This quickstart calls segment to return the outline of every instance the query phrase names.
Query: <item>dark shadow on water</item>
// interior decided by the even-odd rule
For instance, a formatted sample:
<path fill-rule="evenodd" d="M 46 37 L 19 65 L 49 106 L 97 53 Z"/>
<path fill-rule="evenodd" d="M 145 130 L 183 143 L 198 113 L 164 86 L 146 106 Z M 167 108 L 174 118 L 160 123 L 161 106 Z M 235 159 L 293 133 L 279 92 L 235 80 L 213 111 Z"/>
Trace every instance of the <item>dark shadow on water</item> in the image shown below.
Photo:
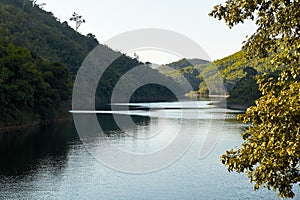
<path fill-rule="evenodd" d="M 109 136 L 110 133 L 115 132 L 121 132 L 121 131 L 114 119 L 113 115 L 111 114 L 100 114 L 102 115 L 97 115 L 99 124 L 100 124 L 102 130 Z M 140 116 L 131 116 L 132 121 L 138 126 L 145 126 L 149 125 L 151 120 L 150 117 Z M 135 128 L 128 125 L 128 127 L 125 127 L 128 129 Z M 123 116 L 119 116 L 122 117 L 129 117 L 125 115 Z"/>
<path fill-rule="evenodd" d="M 47 126 L 35 127 L 17 131 L 0 133 L 0 176 L 10 176 L 30 174 L 46 164 L 53 173 L 59 173 L 66 165 L 68 158 L 69 145 L 72 143 L 80 143 L 79 139 L 73 124 L 70 122 L 63 122 Z"/>
<path fill-rule="evenodd" d="M 81 142 L 73 122 L 61 122 L 46 126 L 34 127 L 22 130 L 6 132 L 0 133 L 0 183 L 7 178 L 32 176 L 43 167 L 47 167 L 48 172 L 57 175 L 61 174 L 66 166 L 68 161 L 68 156 L 70 149 L 82 144 Z M 113 116 L 109 114 L 102 115 L 98 115 L 98 121 L 105 134 L 109 137 L 124 137 L 121 130 L 115 122 Z M 150 124 L 150 117 L 130 116 L 136 125 L 141 126 L 146 126 Z M 135 127 L 126 127 L 130 129 Z"/>

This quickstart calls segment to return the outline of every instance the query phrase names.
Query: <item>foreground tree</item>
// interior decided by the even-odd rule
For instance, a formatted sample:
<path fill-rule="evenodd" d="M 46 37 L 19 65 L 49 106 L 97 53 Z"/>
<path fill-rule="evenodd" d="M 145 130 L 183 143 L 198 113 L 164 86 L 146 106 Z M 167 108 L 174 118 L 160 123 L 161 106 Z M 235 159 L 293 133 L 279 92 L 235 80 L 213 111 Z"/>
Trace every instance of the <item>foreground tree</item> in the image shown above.
<path fill-rule="evenodd" d="M 224 19 L 226 23 L 230 28 L 239 23 L 243 23 L 247 19 L 254 20 L 259 29 L 248 39 L 243 48 L 249 59 L 254 58 L 263 58 L 267 57 L 271 59 L 274 69 L 281 72 L 274 75 L 264 75 L 258 78 L 259 89 L 262 93 L 262 97 L 256 100 L 256 105 L 248 108 L 245 114 L 238 117 L 246 123 L 251 123 L 250 127 L 242 135 L 245 141 L 239 149 L 227 151 L 221 158 L 222 163 L 226 165 L 229 171 L 236 171 L 240 173 L 246 173 L 251 182 L 255 182 L 254 189 L 256 190 L 262 187 L 276 191 L 281 198 L 290 198 L 295 196 L 292 190 L 294 185 L 300 183 L 300 63 L 300 28 L 299 24 L 300 20 L 300 9 L 299 0 L 281 0 L 251 1 L 228 0 L 225 5 L 216 5 L 210 15 L 220 20 Z"/>

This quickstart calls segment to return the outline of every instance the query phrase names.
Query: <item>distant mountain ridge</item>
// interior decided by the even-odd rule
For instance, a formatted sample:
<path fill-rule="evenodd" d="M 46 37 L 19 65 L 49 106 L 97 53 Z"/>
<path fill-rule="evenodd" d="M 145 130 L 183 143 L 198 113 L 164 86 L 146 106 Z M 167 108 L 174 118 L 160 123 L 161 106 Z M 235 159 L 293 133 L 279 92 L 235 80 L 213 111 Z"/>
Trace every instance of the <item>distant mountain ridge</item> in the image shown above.
<path fill-rule="evenodd" d="M 211 61 L 209 61 L 205 60 L 196 58 L 190 59 L 182 58 L 184 59 L 182 59 L 178 61 L 167 64 L 165 65 L 172 68 L 176 70 L 178 70 L 182 69 L 186 67 L 198 65 L 207 64 Z"/>
<path fill-rule="evenodd" d="M 164 65 L 161 65 L 157 67 L 160 73 L 172 78 L 180 84 L 183 84 L 185 81 L 182 79 L 186 79 L 190 85 L 193 89 L 193 91 L 198 91 L 201 80 L 199 76 L 201 72 L 205 67 L 210 62 L 205 60 L 195 58 L 193 59 L 188 59 L 184 58 L 184 59 Z"/>

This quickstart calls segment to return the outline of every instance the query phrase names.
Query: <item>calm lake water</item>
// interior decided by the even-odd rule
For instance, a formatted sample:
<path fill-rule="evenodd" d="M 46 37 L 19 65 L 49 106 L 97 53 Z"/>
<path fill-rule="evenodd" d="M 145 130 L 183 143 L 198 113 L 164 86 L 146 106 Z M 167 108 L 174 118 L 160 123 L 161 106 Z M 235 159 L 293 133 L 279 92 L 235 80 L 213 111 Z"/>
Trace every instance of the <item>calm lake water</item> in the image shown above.
<path fill-rule="evenodd" d="M 227 169 L 219 161 L 219 157 L 225 150 L 240 145 L 242 141 L 240 135 L 244 129 L 243 125 L 235 120 L 236 112 L 232 110 L 226 110 L 209 106 L 207 101 L 200 102 L 197 116 L 195 113 L 197 109 L 185 105 L 185 117 L 179 121 L 179 114 L 178 103 L 167 103 L 143 104 L 142 106 L 153 108 L 151 112 L 146 110 L 135 110 L 128 112 L 121 111 L 119 115 L 131 115 L 136 125 L 121 131 L 113 122 L 112 114 L 105 112 L 99 115 L 99 120 L 107 136 L 100 141 L 94 148 L 101 150 L 101 143 L 113 143 L 118 148 L 133 152 L 150 152 L 162 147 L 167 142 L 173 138 L 175 130 L 189 130 L 181 127 L 192 127 L 200 122 L 201 126 L 198 130 L 196 138 L 191 147 L 181 158 L 171 165 L 156 172 L 144 174 L 133 174 L 117 171 L 101 164 L 87 149 L 78 136 L 73 123 L 58 123 L 48 127 L 39 127 L 21 131 L 0 134 L 0 151 L 1 155 L 0 166 L 0 199 L 127 199 L 152 199 L 249 199 L 278 199 L 275 193 L 265 190 L 253 191 L 253 187 L 244 174 L 228 173 Z M 199 159 L 199 152 L 212 120 L 222 125 L 221 134 L 213 150 L 203 159 Z M 141 140 L 138 136 L 152 135 L 154 131 L 159 132 L 154 138 Z M 226 111 L 225 121 L 219 117 L 222 111 Z M 161 127 L 164 123 L 163 131 L 157 131 L 157 127 Z M 107 152 L 108 156 L 112 152 Z"/>

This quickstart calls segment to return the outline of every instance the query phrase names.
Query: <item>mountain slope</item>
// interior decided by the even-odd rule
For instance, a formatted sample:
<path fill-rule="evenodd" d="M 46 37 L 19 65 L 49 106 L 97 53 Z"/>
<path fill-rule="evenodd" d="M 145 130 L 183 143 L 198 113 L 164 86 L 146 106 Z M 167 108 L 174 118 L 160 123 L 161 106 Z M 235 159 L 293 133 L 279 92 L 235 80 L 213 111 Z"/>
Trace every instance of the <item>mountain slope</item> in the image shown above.
<path fill-rule="evenodd" d="M 91 50 L 98 45 L 98 41 L 90 33 L 88 36 L 84 36 L 78 33 L 69 26 L 67 22 L 60 23 L 51 12 L 47 12 L 41 9 L 37 6 L 31 6 L 27 0 L 27 5 L 23 12 L 23 0 L 0 0 L 0 25 L 2 38 L 6 39 L 15 45 L 27 48 L 33 52 L 34 56 L 43 57 L 51 61 L 59 61 L 65 64 L 68 69 L 73 73 L 76 73 L 81 63 Z"/>
<path fill-rule="evenodd" d="M 157 68 L 161 74 L 163 74 L 173 79 L 180 84 L 184 84 L 184 79 L 187 80 L 193 89 L 193 91 L 198 91 L 201 80 L 199 76 L 201 72 L 206 66 L 209 62 L 204 60 L 198 59 L 181 59 L 179 61 L 160 66 Z"/>
<path fill-rule="evenodd" d="M 190 83 L 194 90 L 190 94 L 205 95 L 209 95 L 219 94 L 218 87 L 214 87 L 214 85 L 217 81 L 220 75 L 222 79 L 228 96 L 230 97 L 226 100 L 230 104 L 240 104 L 246 107 L 253 104 L 255 99 L 257 99 L 260 95 L 256 81 L 255 75 L 260 75 L 264 73 L 278 73 L 281 69 L 276 69 L 272 66 L 270 58 L 257 60 L 258 59 L 247 60 L 243 51 L 240 51 L 228 56 L 210 63 L 202 63 L 193 65 L 193 63 L 186 59 L 183 59 L 170 64 L 161 66 L 158 68 L 161 73 L 174 79 L 181 85 L 183 81 L 183 77 Z M 210 91 L 207 87 L 208 83 L 210 86 Z"/>
<path fill-rule="evenodd" d="M 99 44 L 96 38 L 91 34 L 84 36 L 72 29 L 67 22 L 60 23 L 51 12 L 47 12 L 34 5 L 29 0 L 25 0 L 27 6 L 23 7 L 24 0 L 0 0 L 0 41 L 1 45 L 0 86 L 1 93 L 0 106 L 2 112 L 0 126 L 7 126 L 20 125 L 34 121 L 45 120 L 53 120 L 61 117 L 60 110 L 67 111 L 71 106 L 71 97 L 72 83 L 82 62 L 90 52 L 94 48 L 99 45 L 112 53 L 116 53 L 107 46 Z M 118 80 L 126 73 L 142 63 L 125 55 L 120 55 L 120 57 L 111 65 L 99 84 L 97 92 L 96 101 L 97 107 L 101 108 L 105 105 L 110 103 L 112 91 Z M 138 89 L 131 100 L 134 101 L 140 101 L 155 100 L 159 101 L 175 99 L 174 95 L 167 89 L 161 86 L 153 85 L 149 85 Z M 148 67 L 148 69 L 154 76 L 161 76 L 158 71 Z M 37 104 L 38 100 L 43 100 L 42 104 Z M 166 77 L 161 78 L 171 81 L 173 80 Z M 178 83 L 173 81 L 174 86 Z M 19 52 L 26 52 L 24 55 Z M 33 83 L 32 80 L 39 80 Z M 65 78 L 60 78 L 61 74 Z"/>

